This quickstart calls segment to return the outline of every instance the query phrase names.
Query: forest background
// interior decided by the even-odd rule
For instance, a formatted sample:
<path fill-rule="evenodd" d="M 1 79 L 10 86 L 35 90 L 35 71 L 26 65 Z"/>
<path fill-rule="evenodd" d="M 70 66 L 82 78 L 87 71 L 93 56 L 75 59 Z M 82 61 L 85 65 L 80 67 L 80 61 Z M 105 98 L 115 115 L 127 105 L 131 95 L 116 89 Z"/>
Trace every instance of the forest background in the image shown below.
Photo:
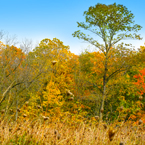
<path fill-rule="evenodd" d="M 42 40 L 36 48 L 30 51 L 32 45 L 30 41 L 27 40 L 22 43 L 19 49 L 13 45 L 9 45 L 15 40 L 7 38 L 5 44 L 1 41 L 1 52 L 0 50 L 1 67 L 0 74 L 1 78 L 0 90 L 1 102 L 0 100 L 1 110 L 5 109 L 5 116 L 11 109 L 15 110 L 15 120 L 19 116 L 18 109 L 23 107 L 29 100 L 29 110 L 24 110 L 25 114 L 35 114 L 36 106 L 41 106 L 43 111 L 40 113 L 50 116 L 54 116 L 57 114 L 64 117 L 61 113 L 70 113 L 77 117 L 80 115 L 86 118 L 98 116 L 102 117 L 103 112 L 103 118 L 111 121 L 117 118 L 119 112 L 118 107 L 125 107 L 124 111 L 127 111 L 126 118 L 127 119 L 133 115 L 134 118 L 139 119 L 144 113 L 144 90 L 145 92 L 144 83 L 144 46 L 142 46 L 137 50 L 130 44 L 123 43 L 115 45 L 118 42 L 124 39 L 122 36 L 117 37 L 112 44 L 106 41 L 108 36 L 104 37 L 105 46 L 99 44 L 90 38 L 87 38 L 83 33 L 76 31 L 73 36 L 83 39 L 98 48 L 98 51 L 90 52 L 86 50 L 79 55 L 76 55 L 70 52 L 69 46 L 65 46 L 62 41 L 56 38 L 51 40 L 47 38 Z M 143 39 L 138 35 L 134 33 L 133 35 L 125 35 L 125 38 L 140 39 Z M 137 31 L 141 29 L 141 25 L 133 25 L 137 27 L 126 27 L 129 31 L 133 30 Z M 114 29 L 110 28 L 116 31 L 125 29 L 117 24 L 118 29 L 115 30 L 116 15 L 113 25 Z M 90 27 L 85 26 L 84 23 L 78 23 L 78 27 L 90 30 Z M 128 21 L 134 18 L 125 12 L 128 17 Z M 1 40 L 4 36 L 4 32 L 1 30 Z M 102 29 L 97 35 L 103 34 Z M 84 12 L 84 15 L 89 16 L 89 13 Z M 104 83 L 104 74 L 107 80 Z M 128 22 L 123 24 L 128 26 Z M 141 94 L 143 98 L 139 100 Z M 135 113 L 139 111 L 139 115 Z M 107 69 L 106 66 L 106 59 L 107 61 Z M 104 53 L 107 52 L 108 56 Z M 105 85 L 105 91 L 103 90 Z M 104 96 L 102 98 L 102 92 Z M 88 11 L 89 12 L 91 7 L 90 7 Z M 106 11 L 103 7 L 104 11 Z M 87 16 L 86 21 L 87 23 Z"/>

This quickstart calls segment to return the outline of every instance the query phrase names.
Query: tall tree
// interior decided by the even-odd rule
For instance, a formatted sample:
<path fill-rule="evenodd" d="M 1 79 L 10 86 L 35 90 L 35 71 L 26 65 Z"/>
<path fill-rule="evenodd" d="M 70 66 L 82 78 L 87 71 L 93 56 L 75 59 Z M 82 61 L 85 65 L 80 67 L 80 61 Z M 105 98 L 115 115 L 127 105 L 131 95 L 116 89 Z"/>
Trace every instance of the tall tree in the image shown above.
<path fill-rule="evenodd" d="M 97 5 L 89 7 L 88 11 L 85 11 L 84 14 L 85 18 L 85 22 L 77 22 L 78 26 L 87 30 L 98 36 L 103 40 L 104 44 L 100 44 L 99 42 L 88 35 L 85 34 L 79 30 L 74 32 L 72 35 L 79 38 L 84 40 L 90 43 L 96 47 L 103 53 L 105 58 L 104 59 L 103 65 L 104 69 L 103 74 L 103 78 L 102 99 L 100 111 L 100 120 L 102 120 L 102 115 L 104 108 L 104 103 L 106 96 L 106 87 L 109 80 L 115 75 L 125 70 L 123 68 L 127 66 L 124 65 L 124 61 L 123 60 L 122 65 L 113 72 L 110 74 L 108 74 L 108 64 L 109 60 L 111 57 L 111 48 L 117 43 L 122 40 L 130 38 L 133 39 L 141 39 L 140 35 L 136 34 L 142 27 L 138 24 L 134 24 L 134 19 L 133 21 L 134 15 L 124 6 L 119 4 L 117 5 L 116 3 L 109 5 L 102 4 L 98 3 Z M 117 52 L 121 53 L 122 54 L 122 58 L 126 57 L 124 56 L 126 49 L 121 45 L 121 46 L 116 48 Z M 129 46 L 129 44 L 126 45 Z"/>

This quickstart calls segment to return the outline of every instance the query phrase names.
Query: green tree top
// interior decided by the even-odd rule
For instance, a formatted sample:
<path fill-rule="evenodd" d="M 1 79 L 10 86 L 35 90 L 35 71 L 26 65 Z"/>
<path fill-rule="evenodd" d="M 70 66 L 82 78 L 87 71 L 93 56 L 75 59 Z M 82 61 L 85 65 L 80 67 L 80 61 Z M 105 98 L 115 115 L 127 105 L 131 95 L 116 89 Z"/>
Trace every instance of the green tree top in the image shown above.
<path fill-rule="evenodd" d="M 106 52 L 115 44 L 121 40 L 126 39 L 124 38 L 138 39 L 140 40 L 141 39 L 140 35 L 136 34 L 136 32 L 140 30 L 142 28 L 140 25 L 136 24 L 133 23 L 136 21 L 133 21 L 134 16 L 125 6 L 118 4 L 117 6 L 116 3 L 109 5 L 102 4 L 98 3 L 97 5 L 89 7 L 88 11 L 86 11 L 84 12 L 85 18 L 85 22 L 77 22 L 78 26 L 79 27 L 83 28 L 86 30 L 88 30 L 93 33 L 102 38 L 105 44 L 106 45 L 101 45 L 98 41 L 80 31 L 81 30 L 76 31 L 72 34 L 74 37 L 78 37 L 79 39 L 83 39 L 88 42 L 95 46 L 101 50 L 105 53 Z M 133 32 L 135 33 L 131 33 L 131 31 Z"/>

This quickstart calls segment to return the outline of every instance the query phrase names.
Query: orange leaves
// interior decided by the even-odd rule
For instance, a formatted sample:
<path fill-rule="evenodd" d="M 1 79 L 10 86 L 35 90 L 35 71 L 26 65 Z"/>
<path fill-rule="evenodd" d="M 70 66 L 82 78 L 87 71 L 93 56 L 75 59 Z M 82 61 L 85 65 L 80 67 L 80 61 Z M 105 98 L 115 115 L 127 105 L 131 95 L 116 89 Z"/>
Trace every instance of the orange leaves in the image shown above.
<path fill-rule="evenodd" d="M 142 71 L 141 69 L 140 72 L 142 75 L 143 76 L 145 76 L 145 67 Z M 140 77 L 141 77 L 141 76 L 140 75 Z"/>
<path fill-rule="evenodd" d="M 85 90 L 84 95 L 85 96 L 89 96 L 90 94 L 90 90 Z"/>
<path fill-rule="evenodd" d="M 100 74 L 103 72 L 104 67 L 103 63 L 104 59 L 103 53 L 97 52 L 91 52 L 93 53 L 89 53 L 91 57 L 90 56 L 90 61 L 91 61 L 93 65 L 91 71 L 92 69 L 92 74 L 94 74 L 94 73 L 99 75 Z"/>
<path fill-rule="evenodd" d="M 138 90 L 138 94 L 139 94 L 143 95 L 141 94 L 145 93 L 145 68 L 139 71 L 141 73 L 137 75 L 134 75 L 134 79 L 135 78 L 138 80 L 135 82 L 134 83 L 137 87 L 139 91 Z"/>
<path fill-rule="evenodd" d="M 94 62 L 94 64 L 95 66 L 97 62 Z"/>
<path fill-rule="evenodd" d="M 135 115 L 131 115 L 129 118 L 129 119 L 134 120 L 136 119 L 136 116 Z"/>
<path fill-rule="evenodd" d="M 18 48 L 14 46 L 12 46 L 6 45 L 4 49 L 3 47 L 0 52 L 0 60 L 2 63 L 2 67 L 4 68 L 3 70 L 4 72 L 2 73 L 6 73 L 7 77 L 8 75 L 10 80 L 13 79 L 13 76 L 16 72 L 18 76 L 18 74 L 19 74 L 23 67 L 22 68 L 22 64 L 24 61 L 26 56 L 25 55 L 20 48 Z M 1 44 L 1 45 L 5 46 L 2 44 Z"/>
<path fill-rule="evenodd" d="M 136 121 L 132 124 L 137 125 L 138 124 L 140 119 L 141 119 L 144 124 L 145 122 L 145 111 L 141 111 L 137 113 L 134 115 L 132 115 L 128 118 L 131 119 L 132 121 Z"/>

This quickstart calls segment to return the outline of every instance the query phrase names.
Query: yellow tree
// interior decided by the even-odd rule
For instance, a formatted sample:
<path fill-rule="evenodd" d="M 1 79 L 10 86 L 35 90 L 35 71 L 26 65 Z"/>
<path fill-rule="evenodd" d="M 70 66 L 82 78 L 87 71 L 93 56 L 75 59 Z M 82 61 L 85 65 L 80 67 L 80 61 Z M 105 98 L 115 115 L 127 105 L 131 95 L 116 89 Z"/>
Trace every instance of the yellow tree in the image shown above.
<path fill-rule="evenodd" d="M 61 88 L 61 91 L 65 89 L 68 86 L 64 83 L 68 80 L 69 75 L 68 74 L 70 70 L 68 68 L 68 60 L 70 60 L 72 56 L 72 54 L 69 50 L 69 46 L 65 46 L 63 43 L 63 42 L 56 38 L 52 39 L 54 40 L 47 39 L 43 39 L 40 43 L 39 46 L 34 49 L 33 52 L 30 52 L 28 57 L 29 57 L 31 62 L 30 66 L 32 69 L 32 78 L 34 74 L 40 74 L 38 77 L 37 83 L 34 84 L 36 85 L 35 88 L 37 85 L 38 90 L 43 87 L 46 87 L 50 80 L 51 79 L 59 85 L 59 88 Z M 53 62 L 57 64 L 53 65 L 52 64 Z"/>
<path fill-rule="evenodd" d="M 36 76 L 37 73 L 38 75 L 37 79 L 34 84 L 30 87 L 32 88 L 31 90 L 36 96 L 36 94 L 41 97 L 42 101 L 44 98 L 43 92 L 47 90 L 46 89 L 49 83 L 52 82 L 56 88 L 56 90 L 59 89 L 61 93 L 61 95 L 65 95 L 66 93 L 66 89 L 70 89 L 72 90 L 73 79 L 72 68 L 69 66 L 73 65 L 70 63 L 74 56 L 74 54 L 69 51 L 69 46 L 65 46 L 63 43 L 63 42 L 56 38 L 52 39 L 54 40 L 47 39 L 43 39 L 40 43 L 38 47 L 33 50 L 33 52 L 30 52 L 28 55 L 30 62 L 29 66 L 32 70 L 31 71 L 31 76 L 32 78 Z"/>
<path fill-rule="evenodd" d="M 0 104 L 4 101 L 7 94 L 11 89 L 16 87 L 23 83 L 23 75 L 21 74 L 23 69 L 22 63 L 23 63 L 25 58 L 25 54 L 23 53 L 21 49 L 14 46 L 12 46 L 1 44 L 0 57 L 1 66 L 0 70 L 1 76 L 1 83 L 0 85 L 1 89 L 1 94 L 2 98 L 1 99 Z"/>
<path fill-rule="evenodd" d="M 27 81 L 25 73 L 26 72 L 24 63 L 26 56 L 24 52 L 21 49 L 14 46 L 5 45 L 1 43 L 0 52 L 0 63 L 1 61 L 0 74 L 1 78 L 0 85 L 0 103 L 1 109 L 5 109 L 5 114 L 7 113 L 9 108 L 12 107 L 17 109 L 18 108 L 18 104 L 23 102 L 22 100 L 26 97 L 23 91 L 23 95 L 22 92 L 26 87 Z M 16 114 L 16 117 L 17 119 L 17 115 Z"/>
<path fill-rule="evenodd" d="M 31 77 L 34 77 L 36 74 L 40 74 L 31 87 L 30 102 L 32 108 L 35 108 L 36 104 L 41 106 L 46 116 L 46 114 L 52 116 L 55 114 L 61 115 L 62 111 L 67 113 L 73 113 L 77 115 L 76 113 L 78 108 L 80 109 L 80 105 L 79 103 L 75 104 L 75 100 L 76 100 L 73 94 L 73 92 L 76 96 L 75 88 L 75 84 L 74 77 L 75 71 L 74 66 L 75 68 L 78 63 L 78 56 L 74 54 L 69 51 L 69 46 L 65 46 L 62 41 L 56 38 L 52 39 L 54 40 L 47 39 L 43 39 L 40 43 L 38 47 L 28 54 L 29 59 L 31 63 L 29 64 L 31 69 Z"/>

